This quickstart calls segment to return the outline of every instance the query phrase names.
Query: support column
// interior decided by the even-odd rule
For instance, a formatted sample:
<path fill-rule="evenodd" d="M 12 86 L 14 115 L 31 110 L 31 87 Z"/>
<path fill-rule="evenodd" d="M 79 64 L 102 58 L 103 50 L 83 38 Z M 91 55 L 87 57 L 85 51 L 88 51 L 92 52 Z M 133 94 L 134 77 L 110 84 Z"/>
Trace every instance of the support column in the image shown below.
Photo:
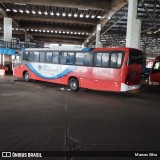
<path fill-rule="evenodd" d="M 31 38 L 31 35 L 29 34 L 25 34 L 25 42 L 30 42 Z"/>
<path fill-rule="evenodd" d="M 140 44 L 141 28 L 141 22 L 138 18 L 137 20 L 137 6 L 138 0 L 129 0 L 128 7 L 128 13 L 127 28 L 126 43 L 126 47 L 128 47 L 140 49 Z"/>
<path fill-rule="evenodd" d="M 6 18 L 5 16 L 4 21 L 4 41 L 9 42 L 11 42 L 12 38 L 12 18 Z M 1 63 L 4 67 L 5 64 L 10 64 L 11 63 L 10 60 L 10 56 L 9 55 L 5 55 L 3 54 L 1 58 Z M 11 47 L 11 43 L 8 43 L 8 45 L 6 47 L 10 48 Z"/>
<path fill-rule="evenodd" d="M 4 41 L 11 42 L 12 38 L 12 18 L 4 18 Z"/>
<path fill-rule="evenodd" d="M 101 42 L 100 41 L 100 34 L 101 28 L 101 24 L 97 24 L 96 33 L 96 43 L 95 47 L 97 48 L 101 48 L 102 46 Z"/>

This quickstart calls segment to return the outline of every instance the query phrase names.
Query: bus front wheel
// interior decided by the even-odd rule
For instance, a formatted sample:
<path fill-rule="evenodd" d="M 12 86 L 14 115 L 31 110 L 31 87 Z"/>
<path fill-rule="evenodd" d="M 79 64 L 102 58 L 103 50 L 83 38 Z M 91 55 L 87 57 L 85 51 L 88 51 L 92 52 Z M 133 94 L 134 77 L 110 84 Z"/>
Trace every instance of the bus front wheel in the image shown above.
<path fill-rule="evenodd" d="M 73 91 L 78 91 L 79 89 L 79 83 L 77 79 L 73 78 L 72 77 L 69 81 L 69 88 Z"/>
<path fill-rule="evenodd" d="M 30 76 L 28 72 L 25 72 L 24 76 L 24 80 L 27 82 L 31 81 L 30 80 Z"/>

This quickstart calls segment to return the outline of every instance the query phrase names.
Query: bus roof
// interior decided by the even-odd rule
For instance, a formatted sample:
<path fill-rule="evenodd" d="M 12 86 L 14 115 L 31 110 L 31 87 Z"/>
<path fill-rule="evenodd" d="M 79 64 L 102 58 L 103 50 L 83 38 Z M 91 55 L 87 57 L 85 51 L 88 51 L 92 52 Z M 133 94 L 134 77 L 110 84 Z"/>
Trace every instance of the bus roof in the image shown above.
<path fill-rule="evenodd" d="M 77 47 L 70 47 L 56 46 L 57 47 L 49 48 L 22 48 L 21 51 L 60 51 L 58 50 L 65 51 L 70 51 L 68 50 L 73 51 L 83 51 L 81 52 L 89 51 L 93 51 L 91 50 L 98 51 L 113 50 L 122 50 L 131 49 L 135 49 L 133 48 L 128 48 L 124 47 L 120 48 L 114 47 L 116 48 L 91 48 Z"/>

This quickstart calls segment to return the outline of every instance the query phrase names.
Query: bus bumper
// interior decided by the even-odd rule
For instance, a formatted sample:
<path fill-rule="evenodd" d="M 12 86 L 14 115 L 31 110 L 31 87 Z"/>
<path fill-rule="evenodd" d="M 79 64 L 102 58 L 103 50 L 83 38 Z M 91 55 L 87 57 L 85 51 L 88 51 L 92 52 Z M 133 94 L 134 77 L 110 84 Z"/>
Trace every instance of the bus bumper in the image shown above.
<path fill-rule="evenodd" d="M 123 92 L 133 90 L 135 90 L 140 88 L 140 84 L 138 85 L 126 85 L 125 83 L 121 83 L 121 91 Z"/>

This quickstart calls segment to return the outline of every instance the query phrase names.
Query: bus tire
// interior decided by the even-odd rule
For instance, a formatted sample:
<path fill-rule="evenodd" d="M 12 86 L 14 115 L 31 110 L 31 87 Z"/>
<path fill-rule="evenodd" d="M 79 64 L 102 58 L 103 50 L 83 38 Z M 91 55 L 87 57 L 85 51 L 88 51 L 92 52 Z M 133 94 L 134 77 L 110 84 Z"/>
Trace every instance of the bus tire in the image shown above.
<path fill-rule="evenodd" d="M 27 82 L 31 81 L 30 80 L 30 76 L 28 72 L 25 72 L 24 75 L 24 80 Z"/>
<path fill-rule="evenodd" d="M 72 78 L 69 80 L 69 84 L 68 84 L 70 89 L 73 91 L 78 91 L 79 89 L 79 83 L 77 79 L 76 78 Z"/>

